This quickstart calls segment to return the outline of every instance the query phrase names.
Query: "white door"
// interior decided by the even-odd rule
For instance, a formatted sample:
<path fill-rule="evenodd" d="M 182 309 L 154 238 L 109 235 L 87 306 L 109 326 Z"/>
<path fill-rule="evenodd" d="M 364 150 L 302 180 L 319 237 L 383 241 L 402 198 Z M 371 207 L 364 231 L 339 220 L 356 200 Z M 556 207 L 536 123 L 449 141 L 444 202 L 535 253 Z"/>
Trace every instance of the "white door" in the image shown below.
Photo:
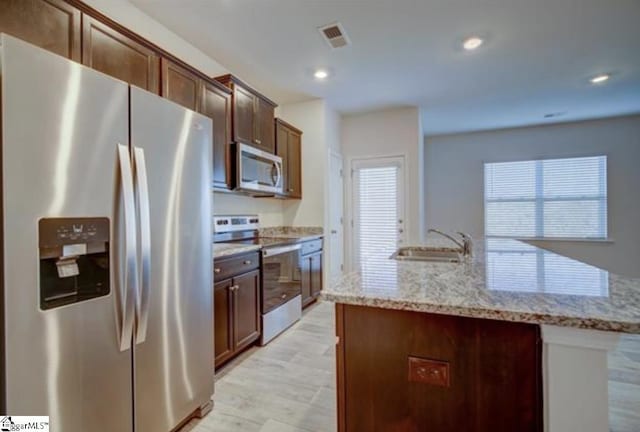
<path fill-rule="evenodd" d="M 353 245 L 352 250 L 354 267 L 357 268 L 368 263 L 381 260 L 386 261 L 404 239 L 404 157 L 394 157 L 392 158 L 382 158 L 353 160 L 352 168 L 353 182 L 352 192 L 353 224 Z"/>
<path fill-rule="evenodd" d="M 331 279 L 338 276 L 342 273 L 344 266 L 344 240 L 343 227 L 344 213 L 343 204 L 344 200 L 343 191 L 343 160 L 341 154 L 330 152 L 330 179 L 329 200 L 330 204 L 329 215 L 329 222 L 330 234 L 328 238 L 329 242 L 328 246 L 330 271 L 329 275 Z"/>

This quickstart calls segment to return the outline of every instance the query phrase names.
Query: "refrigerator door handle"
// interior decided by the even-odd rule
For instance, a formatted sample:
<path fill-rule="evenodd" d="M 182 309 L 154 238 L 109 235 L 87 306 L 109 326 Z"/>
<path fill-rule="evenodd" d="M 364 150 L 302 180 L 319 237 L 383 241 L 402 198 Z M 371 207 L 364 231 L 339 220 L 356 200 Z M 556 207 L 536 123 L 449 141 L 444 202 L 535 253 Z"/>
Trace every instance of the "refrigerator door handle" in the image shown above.
<path fill-rule="evenodd" d="M 134 147 L 135 179 L 136 198 L 139 221 L 139 229 L 141 268 L 139 274 L 139 285 L 140 291 L 137 297 L 137 306 L 136 310 L 137 322 L 136 336 L 135 340 L 137 345 L 143 343 L 146 339 L 150 297 L 150 269 L 151 265 L 150 222 L 149 195 L 145 156 L 143 148 Z"/>
<path fill-rule="evenodd" d="M 137 266 L 135 212 L 135 207 L 132 170 L 129 150 L 127 146 L 118 143 L 118 153 L 121 190 L 123 200 L 125 233 L 124 234 L 124 256 L 125 260 L 124 267 L 124 278 L 118 278 L 118 282 L 124 280 L 124 286 L 119 287 L 121 303 L 121 317 L 122 321 L 120 331 L 120 351 L 126 351 L 131 348 L 134 326 L 135 304 L 135 297 L 137 293 Z"/>

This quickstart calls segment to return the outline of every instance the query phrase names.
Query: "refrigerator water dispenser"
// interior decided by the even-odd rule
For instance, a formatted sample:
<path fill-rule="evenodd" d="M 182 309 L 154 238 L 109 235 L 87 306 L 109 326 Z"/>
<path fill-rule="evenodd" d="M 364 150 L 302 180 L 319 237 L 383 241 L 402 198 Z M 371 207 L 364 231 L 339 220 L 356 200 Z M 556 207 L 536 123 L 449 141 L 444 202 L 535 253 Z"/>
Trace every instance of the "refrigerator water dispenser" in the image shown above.
<path fill-rule="evenodd" d="M 110 227 L 109 218 L 44 218 L 39 220 L 39 262 L 40 308 L 46 310 L 110 294 L 110 255 L 109 251 Z"/>

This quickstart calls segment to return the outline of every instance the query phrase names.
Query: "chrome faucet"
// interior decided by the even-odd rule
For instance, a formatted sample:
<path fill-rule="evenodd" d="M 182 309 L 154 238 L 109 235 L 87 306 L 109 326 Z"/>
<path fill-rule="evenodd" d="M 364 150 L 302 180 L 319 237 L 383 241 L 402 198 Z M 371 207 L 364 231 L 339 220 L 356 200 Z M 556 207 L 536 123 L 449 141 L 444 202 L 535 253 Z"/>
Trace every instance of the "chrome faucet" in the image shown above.
<path fill-rule="evenodd" d="M 471 236 L 462 232 L 456 232 L 460 236 L 462 240 L 461 241 L 444 232 L 434 229 L 429 229 L 427 233 L 434 233 L 438 234 L 447 238 L 453 242 L 459 247 L 461 251 L 464 256 L 470 256 L 472 252 L 473 246 L 473 241 Z"/>

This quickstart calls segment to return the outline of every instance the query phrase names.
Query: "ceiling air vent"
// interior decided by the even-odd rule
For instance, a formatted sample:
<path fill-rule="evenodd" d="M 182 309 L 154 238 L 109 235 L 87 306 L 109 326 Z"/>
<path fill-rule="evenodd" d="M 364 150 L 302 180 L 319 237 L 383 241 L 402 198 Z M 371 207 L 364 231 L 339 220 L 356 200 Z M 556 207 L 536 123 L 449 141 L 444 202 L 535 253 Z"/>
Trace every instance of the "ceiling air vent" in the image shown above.
<path fill-rule="evenodd" d="M 319 28 L 320 33 L 332 49 L 340 48 L 349 45 L 350 41 L 341 23 L 334 23 Z"/>

